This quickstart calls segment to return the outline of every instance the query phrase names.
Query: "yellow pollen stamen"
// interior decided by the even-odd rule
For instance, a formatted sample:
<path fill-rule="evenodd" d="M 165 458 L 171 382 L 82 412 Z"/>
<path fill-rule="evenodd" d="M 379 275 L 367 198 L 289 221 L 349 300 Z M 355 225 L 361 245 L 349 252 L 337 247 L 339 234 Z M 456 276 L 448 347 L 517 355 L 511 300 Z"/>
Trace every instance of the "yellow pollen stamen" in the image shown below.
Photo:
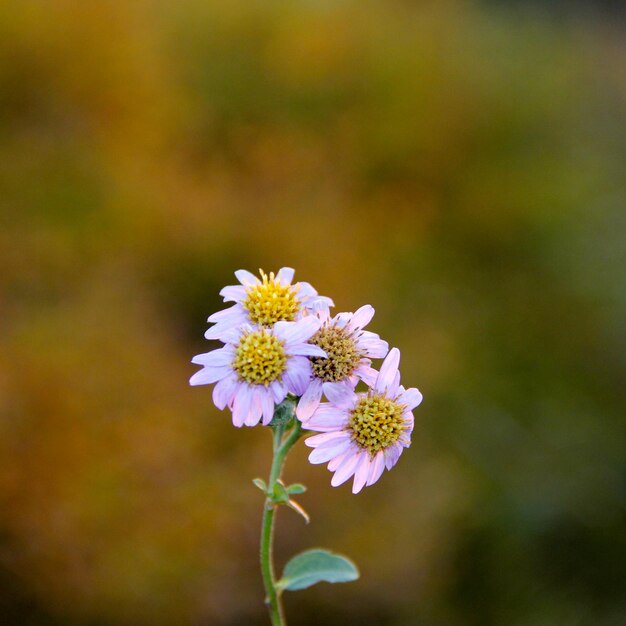
<path fill-rule="evenodd" d="M 354 337 L 346 330 L 333 325 L 325 325 L 311 338 L 310 343 L 321 347 L 329 357 L 311 357 L 311 362 L 314 375 L 325 382 L 339 382 L 350 376 L 359 364 L 363 354 L 358 349 Z"/>
<path fill-rule="evenodd" d="M 252 322 L 259 325 L 270 326 L 279 321 L 293 321 L 301 306 L 300 302 L 296 295 L 298 287 L 291 285 L 282 285 L 277 281 L 273 272 L 268 275 L 259 269 L 262 279 L 261 284 L 246 287 L 247 296 L 242 305 L 247 311 Z"/>
<path fill-rule="evenodd" d="M 262 384 L 267 387 L 271 382 L 281 379 L 286 368 L 287 356 L 285 352 L 284 345 L 275 335 L 265 329 L 261 329 L 242 336 L 235 353 L 235 358 L 232 365 L 240 380 L 252 384 Z"/>
<path fill-rule="evenodd" d="M 372 458 L 380 451 L 397 442 L 401 437 L 408 426 L 403 417 L 406 407 L 386 396 L 374 392 L 373 394 L 361 397 L 350 416 L 347 428 L 352 435 L 353 441 L 361 448 L 367 450 Z"/>

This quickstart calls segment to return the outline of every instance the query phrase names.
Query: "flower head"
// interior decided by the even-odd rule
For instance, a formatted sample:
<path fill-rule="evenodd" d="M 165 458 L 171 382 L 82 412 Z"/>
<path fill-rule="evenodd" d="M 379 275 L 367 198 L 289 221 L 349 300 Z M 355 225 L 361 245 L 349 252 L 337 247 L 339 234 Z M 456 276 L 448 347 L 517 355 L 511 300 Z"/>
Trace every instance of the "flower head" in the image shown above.
<path fill-rule="evenodd" d="M 318 346 L 326 352 L 327 357 L 311 357 L 313 377 L 298 405 L 296 412 L 299 419 L 305 423 L 319 406 L 323 391 L 328 396 L 328 389 L 336 388 L 352 391 L 360 378 L 369 385 L 374 384 L 377 373 L 371 366 L 371 358 L 383 358 L 387 353 L 389 345 L 376 334 L 362 329 L 371 321 L 375 311 L 371 305 L 364 305 L 354 313 L 340 313 L 331 319 L 327 308 L 320 308 L 317 312 L 323 324 L 309 342 Z"/>
<path fill-rule="evenodd" d="M 303 282 L 293 283 L 294 269 L 283 267 L 275 274 L 271 272 L 267 274 L 260 270 L 260 279 L 244 269 L 236 271 L 235 275 L 241 284 L 224 287 L 220 292 L 225 302 L 234 302 L 234 306 L 211 315 L 207 320 L 216 324 L 205 333 L 206 339 L 223 339 L 224 333 L 243 324 L 270 327 L 280 321 L 297 321 L 316 307 L 327 307 L 334 305 L 330 298 L 319 296 L 317 292 L 309 283 Z"/>
<path fill-rule="evenodd" d="M 238 427 L 243 425 L 254 426 L 261 421 L 265 426 L 272 420 L 275 406 L 284 400 L 289 392 L 299 396 L 304 392 L 312 375 L 309 356 L 326 356 L 321 348 L 306 342 L 319 330 L 320 322 L 316 316 L 308 316 L 294 322 L 280 321 L 271 328 L 250 325 L 245 323 L 227 330 L 222 335 L 224 347 L 193 357 L 192 362 L 204 367 L 190 378 L 190 385 L 217 383 L 213 391 L 213 399 L 216 406 L 223 410 L 227 405 L 232 411 L 234 425 Z"/>
<path fill-rule="evenodd" d="M 400 377 L 398 369 L 400 354 L 398 348 L 393 348 L 384 361 L 371 389 L 366 393 L 356 393 L 345 387 L 329 387 L 325 392 L 330 402 L 321 404 L 305 424 L 305 428 L 321 433 L 308 438 L 304 443 L 314 449 L 308 457 L 312 463 L 328 463 L 328 469 L 334 473 L 331 484 L 337 486 L 354 476 L 352 492 L 357 493 L 366 485 L 371 485 L 379 479 L 385 468 L 390 469 L 395 465 L 404 448 L 409 446 L 414 422 L 412 410 L 422 402 L 422 394 L 415 388 L 406 389 L 400 385 Z"/>

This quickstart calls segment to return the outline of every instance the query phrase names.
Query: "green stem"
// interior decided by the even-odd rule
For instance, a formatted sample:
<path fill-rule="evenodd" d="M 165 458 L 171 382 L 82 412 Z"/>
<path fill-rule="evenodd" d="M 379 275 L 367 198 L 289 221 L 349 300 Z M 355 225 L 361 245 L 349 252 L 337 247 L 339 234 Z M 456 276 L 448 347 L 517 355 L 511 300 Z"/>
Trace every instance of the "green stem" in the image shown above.
<path fill-rule="evenodd" d="M 265 501 L 262 524 L 260 551 L 261 568 L 266 594 L 266 601 L 270 614 L 272 626 L 286 626 L 280 595 L 276 588 L 276 581 L 273 562 L 273 535 L 274 521 L 278 505 L 271 497 L 275 486 L 280 477 L 286 456 L 301 434 L 301 426 L 299 420 L 295 417 L 293 429 L 283 441 L 284 426 L 280 424 L 273 427 L 273 458 L 267 488 L 268 496 Z"/>

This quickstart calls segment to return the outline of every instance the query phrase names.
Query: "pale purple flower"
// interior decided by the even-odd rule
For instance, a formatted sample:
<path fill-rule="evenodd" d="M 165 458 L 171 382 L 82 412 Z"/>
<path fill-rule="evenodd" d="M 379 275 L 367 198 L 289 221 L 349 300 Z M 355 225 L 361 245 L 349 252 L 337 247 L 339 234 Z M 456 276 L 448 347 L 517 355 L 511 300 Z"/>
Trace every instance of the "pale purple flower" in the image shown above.
<path fill-rule="evenodd" d="M 207 321 L 216 324 L 205 332 L 206 339 L 222 339 L 224 333 L 243 324 L 249 324 L 270 327 L 280 321 L 296 321 L 317 307 L 333 306 L 333 302 L 330 298 L 319 296 L 316 290 L 307 282 L 299 282 L 292 284 L 295 270 L 284 266 L 275 275 L 272 271 L 269 275 L 260 270 L 261 280 L 246 270 L 237 270 L 235 275 L 241 284 L 224 287 L 220 292 L 225 302 L 234 302 L 235 304 L 229 308 L 210 315 Z"/>
<path fill-rule="evenodd" d="M 309 460 L 315 464 L 328 462 L 328 469 L 334 473 L 331 484 L 337 486 L 354 476 L 352 492 L 357 493 L 366 485 L 371 485 L 379 479 L 385 468 L 390 469 L 395 465 L 404 448 L 409 446 L 414 422 L 412 410 L 422 402 L 422 394 L 415 388 L 406 389 L 400 385 L 400 375 L 398 370 L 400 351 L 394 347 L 385 359 L 372 388 L 366 393 L 356 393 L 346 388 L 333 387 L 328 390 L 329 403 L 321 403 L 304 428 L 323 433 L 307 438 L 305 444 L 315 449 L 310 453 Z"/>
<path fill-rule="evenodd" d="M 262 421 L 263 425 L 269 424 L 273 417 L 275 406 L 284 400 L 288 393 L 299 396 L 304 392 L 312 376 L 309 356 L 326 356 L 322 349 L 307 342 L 319 328 L 321 322 L 316 316 L 308 316 L 294 322 L 279 321 L 271 328 L 250 325 L 245 323 L 224 332 L 222 338 L 225 343 L 224 347 L 193 357 L 192 362 L 204 367 L 190 378 L 191 385 L 216 383 L 213 393 L 213 400 L 218 409 L 231 408 L 234 426 L 253 426 Z"/>
<path fill-rule="evenodd" d="M 363 329 L 371 320 L 375 312 L 371 305 L 364 305 L 353 313 L 340 313 L 331 318 L 328 308 L 318 308 L 317 313 L 323 325 L 312 338 L 310 342 L 324 349 L 327 354 L 327 358 L 311 357 L 313 376 L 310 383 L 299 402 L 296 411 L 297 417 L 305 423 L 319 406 L 323 392 L 329 397 L 329 393 L 345 391 L 350 393 L 361 379 L 369 386 L 374 384 L 378 372 L 371 367 L 371 358 L 384 358 L 388 351 L 388 343 L 380 339 L 379 335 Z"/>

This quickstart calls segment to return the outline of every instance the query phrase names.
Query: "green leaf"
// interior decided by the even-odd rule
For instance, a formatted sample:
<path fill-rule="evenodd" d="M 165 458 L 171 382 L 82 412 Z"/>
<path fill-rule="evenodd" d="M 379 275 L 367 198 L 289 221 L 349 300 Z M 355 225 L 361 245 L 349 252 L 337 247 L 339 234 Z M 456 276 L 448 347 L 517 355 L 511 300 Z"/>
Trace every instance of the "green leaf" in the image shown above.
<path fill-rule="evenodd" d="M 297 483 L 292 484 L 286 487 L 287 493 L 291 495 L 300 494 L 304 493 L 307 489 L 303 484 Z"/>
<path fill-rule="evenodd" d="M 355 564 L 344 556 L 338 555 L 324 549 L 312 549 L 294 556 L 286 565 L 282 577 L 276 584 L 280 590 L 298 590 L 307 588 L 321 581 L 333 583 L 355 581 L 359 576 L 359 572 Z"/>
<path fill-rule="evenodd" d="M 256 478 L 252 480 L 252 481 L 255 486 L 265 493 L 267 492 L 267 486 L 264 480 L 260 478 Z"/>
<path fill-rule="evenodd" d="M 273 489 L 272 500 L 277 503 L 289 503 L 289 495 L 285 487 L 281 481 L 277 481 L 275 484 Z"/>
<path fill-rule="evenodd" d="M 272 420 L 269 425 L 272 427 L 280 426 L 278 425 L 286 426 L 295 416 L 296 399 L 288 395 L 280 404 L 276 406 Z"/>

